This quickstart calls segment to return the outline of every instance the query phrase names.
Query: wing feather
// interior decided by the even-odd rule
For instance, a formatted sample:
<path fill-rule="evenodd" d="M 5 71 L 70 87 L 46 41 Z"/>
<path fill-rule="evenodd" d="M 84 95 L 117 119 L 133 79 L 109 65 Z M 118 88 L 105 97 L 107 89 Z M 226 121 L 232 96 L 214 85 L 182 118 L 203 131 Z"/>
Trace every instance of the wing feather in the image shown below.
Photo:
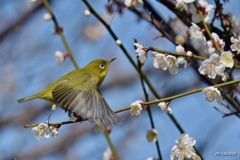
<path fill-rule="evenodd" d="M 87 120 L 94 126 L 94 130 L 97 131 L 104 131 L 105 128 L 110 125 L 115 124 L 115 125 L 121 122 L 121 118 L 114 113 L 109 106 L 99 90 L 97 86 L 94 82 L 90 81 L 91 75 L 87 74 L 85 75 L 77 76 L 63 83 L 62 83 L 54 89 L 52 93 L 55 103 L 61 107 L 71 112 L 85 120 Z M 85 83 L 85 86 L 81 85 Z"/>
<path fill-rule="evenodd" d="M 56 104 L 58 105 L 61 104 L 65 104 L 67 101 L 67 99 L 69 95 L 69 93 L 66 88 L 62 88 L 64 89 L 61 89 L 56 93 L 55 98 L 59 100 L 58 101 Z M 63 105 L 62 108 L 65 108 Z"/>
<path fill-rule="evenodd" d="M 63 101 L 62 103 L 64 104 L 63 108 L 67 109 L 69 105 L 70 106 L 72 105 L 70 105 L 75 99 L 75 93 L 70 90 L 68 90 L 68 95 L 66 99 L 65 98 L 65 102 Z"/>
<path fill-rule="evenodd" d="M 75 102 L 77 98 L 75 97 L 78 96 L 78 93 L 77 96 L 75 92 L 76 91 L 72 90 L 71 95 L 72 97 L 66 105 L 66 109 L 68 105 L 70 107 L 67 109 L 73 111 L 74 110 L 74 106 L 76 106 L 75 103 L 77 102 Z"/>

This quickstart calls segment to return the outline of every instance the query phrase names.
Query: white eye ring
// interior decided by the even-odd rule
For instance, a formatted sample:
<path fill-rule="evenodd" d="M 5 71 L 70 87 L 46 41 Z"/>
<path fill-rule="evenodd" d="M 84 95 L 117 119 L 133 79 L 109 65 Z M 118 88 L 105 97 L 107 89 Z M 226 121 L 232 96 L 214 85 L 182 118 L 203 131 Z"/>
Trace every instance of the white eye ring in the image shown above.
<path fill-rule="evenodd" d="M 103 63 L 102 63 L 98 66 L 102 69 L 106 68 L 105 67 L 105 64 Z"/>

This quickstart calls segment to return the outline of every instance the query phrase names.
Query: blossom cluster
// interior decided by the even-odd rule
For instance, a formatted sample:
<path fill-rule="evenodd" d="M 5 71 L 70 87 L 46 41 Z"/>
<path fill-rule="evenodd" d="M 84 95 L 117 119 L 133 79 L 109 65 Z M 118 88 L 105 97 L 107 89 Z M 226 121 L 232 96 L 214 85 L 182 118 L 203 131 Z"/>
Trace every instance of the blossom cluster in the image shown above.
<path fill-rule="evenodd" d="M 190 39 L 204 45 L 208 48 L 208 52 L 209 58 L 204 60 L 200 66 L 198 70 L 200 74 L 208 76 L 208 78 L 213 79 L 217 77 L 221 77 L 222 81 L 226 81 L 229 77 L 228 73 L 228 69 L 234 67 L 234 62 L 233 58 L 234 54 L 232 52 L 240 53 L 240 37 L 236 38 L 231 36 L 230 40 L 232 44 L 230 45 L 231 50 L 224 50 L 225 46 L 225 41 L 219 37 L 217 33 L 212 32 L 210 38 L 211 36 L 211 40 L 207 40 L 204 33 L 205 29 L 200 28 L 197 24 L 200 20 L 199 12 L 203 13 L 204 21 L 207 22 L 211 19 L 211 16 L 214 11 L 214 6 L 210 4 L 205 0 L 199 0 L 197 4 L 197 10 L 194 5 L 190 5 L 190 13 L 192 14 L 192 18 L 193 22 L 189 29 Z M 176 46 L 176 53 L 180 55 L 185 53 L 185 56 L 178 56 L 175 54 L 164 52 L 164 53 L 155 51 L 151 53 L 153 60 L 153 66 L 156 68 L 160 68 L 164 70 L 169 70 L 170 74 L 174 74 L 178 73 L 179 69 L 186 68 L 188 64 L 186 57 L 190 57 L 193 55 L 191 51 L 185 51 L 184 47 L 180 45 Z M 147 59 L 149 48 L 145 47 L 139 43 L 134 44 L 137 57 L 141 64 L 144 64 Z M 188 8 L 188 5 L 196 0 L 175 0 L 176 8 L 179 9 Z"/>
<path fill-rule="evenodd" d="M 207 41 L 203 33 L 204 29 L 199 28 L 195 23 L 193 23 L 189 30 L 190 38 L 209 47 L 208 50 L 210 57 L 204 60 L 198 70 L 200 74 L 205 75 L 214 80 L 217 76 L 220 76 L 224 82 L 228 79 L 228 68 L 232 68 L 234 66 L 233 53 L 230 51 L 224 51 L 225 42 L 221 39 L 219 37 L 216 33 L 212 33 L 214 43 L 219 47 L 216 49 L 214 44 L 213 44 L 212 40 Z M 169 70 L 170 74 L 174 74 L 178 73 L 179 69 L 187 67 L 188 63 L 185 57 L 190 57 L 193 55 L 191 51 L 185 51 L 184 47 L 179 44 L 176 48 L 176 53 L 180 54 L 185 54 L 185 56 L 178 56 L 172 55 L 168 53 L 152 52 L 153 64 L 154 68 L 160 68 L 164 70 Z M 150 50 L 139 43 L 135 43 L 136 50 L 136 54 L 141 64 L 144 64 L 147 59 L 147 52 Z M 236 51 L 238 55 L 240 52 L 240 37 L 237 39 L 231 36 L 231 43 L 232 41 L 231 50 Z"/>
<path fill-rule="evenodd" d="M 177 57 L 172 55 L 162 54 L 164 53 L 153 52 L 152 54 L 153 60 L 154 58 L 153 65 L 156 68 L 162 68 L 164 70 L 169 70 L 170 74 L 174 75 L 174 74 L 178 73 L 179 69 L 182 68 L 186 68 L 187 66 L 187 60 L 183 57 Z"/>
<path fill-rule="evenodd" d="M 170 74 L 174 75 L 174 74 L 178 73 L 179 69 L 186 68 L 188 64 L 188 63 L 185 57 L 181 56 L 176 56 L 164 53 L 154 52 L 152 52 L 153 64 L 154 67 L 158 69 L 159 68 L 160 68 L 164 70 L 169 70 Z M 149 49 L 144 47 L 142 44 L 138 43 L 134 43 L 136 54 L 141 64 L 143 65 L 147 59 L 147 53 L 149 50 Z M 184 54 L 187 56 L 192 56 L 192 52 L 188 51 L 186 52 L 182 45 L 178 45 L 176 48 L 176 52 L 180 54 Z"/>
<path fill-rule="evenodd" d="M 45 137 L 45 138 L 49 138 L 49 134 L 51 134 L 53 138 L 56 138 L 58 135 L 58 131 L 59 127 L 51 126 L 50 127 L 45 123 L 40 123 L 40 124 L 32 129 L 32 130 L 35 134 L 36 138 L 39 139 Z"/>
<path fill-rule="evenodd" d="M 225 82 L 229 79 L 229 70 L 234 67 L 234 56 L 240 54 L 240 36 L 237 37 L 238 34 L 232 34 L 231 38 L 225 42 L 226 38 L 220 37 L 217 33 L 213 32 L 209 32 L 208 28 L 201 28 L 197 25 L 201 20 L 205 23 L 209 23 L 211 20 L 215 11 L 215 7 L 206 0 L 198 0 L 196 3 L 195 0 L 175 0 L 176 9 L 184 10 L 191 14 L 192 21 L 191 25 L 188 30 L 188 35 L 191 41 L 192 42 L 196 42 L 205 48 L 204 52 L 205 52 L 208 58 L 199 58 L 190 51 L 186 51 L 182 44 L 184 43 L 177 43 L 176 49 L 175 53 L 164 51 L 159 50 L 152 47 L 146 47 L 139 43 L 134 43 L 136 55 L 140 63 L 144 65 L 148 57 L 148 53 L 151 49 L 152 52 L 151 55 L 153 59 L 153 66 L 158 69 L 167 70 L 173 75 L 177 74 L 179 70 L 188 67 L 188 62 L 187 58 L 197 58 L 202 60 L 202 61 L 197 71 L 202 75 L 204 75 L 211 79 L 221 78 L 221 80 Z M 201 159 L 196 153 L 193 147 L 197 141 L 188 135 L 189 134 L 184 133 L 180 138 L 176 140 L 176 145 L 172 148 L 172 152 L 170 157 L 172 160 L 179 159 L 177 160 L 190 159 Z M 207 101 L 211 102 L 215 101 L 219 103 L 219 104 L 223 104 L 223 99 L 220 90 L 214 86 L 203 88 L 202 92 L 205 96 Z M 162 102 L 157 105 L 163 110 L 166 111 L 170 114 L 172 114 L 172 110 L 169 106 L 169 102 Z M 231 14 L 228 18 L 231 24 L 233 31 L 235 31 L 234 27 L 239 27 L 234 17 Z M 227 47 L 228 41 L 231 42 L 230 49 L 226 49 Z M 153 132 L 148 131 L 148 135 L 150 138 Z M 209 35 L 206 38 L 206 29 Z M 197 5 L 190 4 L 194 1 Z M 188 10 L 189 6 L 191 8 Z M 143 109 L 139 110 L 139 112 Z"/>
<path fill-rule="evenodd" d="M 200 74 L 205 75 L 207 75 L 210 79 L 214 79 L 218 76 L 222 77 L 222 81 L 226 81 L 228 78 L 228 68 L 232 68 L 234 66 L 233 53 L 230 51 L 224 51 L 225 44 L 224 40 L 219 38 L 217 34 L 213 32 L 212 35 L 213 40 L 210 40 L 206 42 L 206 39 L 203 33 L 199 33 L 204 31 L 204 30 L 198 27 L 196 24 L 192 23 L 192 25 L 190 28 L 190 34 L 192 39 L 198 42 L 201 42 L 208 47 L 208 52 L 210 56 L 208 59 L 204 60 L 198 70 Z M 231 37 L 231 43 L 232 41 L 231 50 L 233 51 L 237 51 L 238 54 L 240 52 L 240 48 L 239 46 L 240 40 L 235 38 Z"/>
<path fill-rule="evenodd" d="M 202 16 L 203 14 L 204 20 L 205 22 L 209 22 L 211 19 L 213 15 L 215 7 L 211 4 L 208 4 L 207 0 L 199 0 L 198 3 L 198 8 L 197 10 L 193 4 L 190 8 L 190 12 L 192 15 L 192 21 L 196 23 L 200 22 L 201 21 L 201 17 L 200 17 L 198 9 L 199 11 L 200 9 Z"/>
<path fill-rule="evenodd" d="M 232 68 L 234 66 L 233 53 L 230 51 L 224 51 L 225 42 L 221 39 L 219 37 L 216 33 L 212 33 L 212 35 L 220 53 L 217 52 L 215 47 L 212 41 L 207 41 L 203 33 L 201 33 L 205 30 L 199 28 L 196 24 L 192 23 L 192 25 L 189 30 L 190 34 L 190 38 L 196 41 L 208 46 L 208 49 L 210 57 L 204 60 L 198 70 L 200 74 L 205 75 L 212 79 L 214 79 L 218 76 L 222 77 L 222 81 L 226 81 L 228 78 L 228 68 Z M 185 57 L 181 56 L 177 56 L 164 53 L 154 52 L 152 53 L 153 61 L 153 66 L 156 68 L 160 68 L 164 70 L 169 70 L 170 74 L 174 74 L 178 73 L 179 69 L 187 67 L 188 63 Z M 136 54 L 140 62 L 144 64 L 147 59 L 147 55 L 148 49 L 139 43 L 135 43 L 136 49 Z M 240 37 L 237 39 L 231 36 L 231 43 L 232 41 L 231 50 L 236 51 L 238 55 L 240 52 Z M 176 53 L 181 54 L 185 54 L 191 58 L 193 52 L 189 51 L 186 52 L 184 48 L 179 44 L 176 48 Z"/>

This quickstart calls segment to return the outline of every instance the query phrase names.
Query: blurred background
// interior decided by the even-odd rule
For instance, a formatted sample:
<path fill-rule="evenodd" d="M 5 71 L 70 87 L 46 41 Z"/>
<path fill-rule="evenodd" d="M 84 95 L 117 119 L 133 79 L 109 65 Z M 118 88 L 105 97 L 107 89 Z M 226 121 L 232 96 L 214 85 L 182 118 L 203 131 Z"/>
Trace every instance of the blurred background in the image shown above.
<path fill-rule="evenodd" d="M 51 111 L 51 103 L 38 99 L 24 103 L 18 104 L 17 99 L 31 95 L 43 89 L 63 75 L 75 69 L 69 58 L 60 65 L 55 61 L 54 52 L 58 50 L 65 52 L 64 46 L 59 36 L 52 34 L 54 27 L 53 21 L 45 22 L 42 17 L 47 12 L 45 7 L 40 3 L 30 4 L 29 0 L 0 0 L 0 7 L 0 103 L 0 135 L 1 139 L 0 148 L 0 159 L 34 159 L 45 160 L 66 159 L 70 160 L 79 159 L 103 159 L 103 152 L 107 149 L 108 145 L 102 133 L 94 133 L 90 123 L 85 122 L 61 126 L 58 137 L 38 140 L 30 128 L 25 129 L 24 124 L 45 122 Z M 84 12 L 87 8 L 83 1 L 60 0 L 56 1 L 52 0 L 50 4 L 55 15 L 63 29 L 68 42 L 80 67 L 84 66 L 93 59 L 101 58 L 106 59 L 118 58 L 112 64 L 109 72 L 101 88 L 103 95 L 113 110 L 119 109 L 129 105 L 134 101 L 139 99 L 145 101 L 144 95 L 141 86 L 139 75 L 105 28 L 93 15 L 85 16 Z M 201 92 L 178 99 L 173 100 L 170 106 L 173 110 L 173 114 L 186 132 L 197 140 L 196 147 L 205 159 L 226 159 L 226 157 L 216 157 L 214 153 L 227 151 L 238 152 L 238 157 L 227 157 L 228 159 L 235 160 L 239 159 L 240 153 L 240 119 L 235 115 L 222 118 L 223 114 L 215 110 L 214 106 L 222 110 L 227 110 L 215 102 L 207 102 Z M 90 4 L 96 9 L 97 13 L 106 20 L 136 63 L 137 61 L 133 44 L 135 38 L 145 46 L 153 46 L 164 50 L 175 51 L 175 45 L 165 38 L 161 37 L 161 33 L 147 20 L 136 13 L 150 13 L 146 8 L 128 9 L 113 3 L 113 11 L 111 15 L 107 10 L 106 5 L 108 1 L 99 1 L 89 0 Z M 143 160 L 149 157 L 158 157 L 156 145 L 147 141 L 146 136 L 147 131 L 151 129 L 150 120 L 145 109 L 140 116 L 131 116 L 129 110 L 118 114 L 125 120 L 122 124 L 113 127 L 110 136 L 122 160 L 130 159 Z M 150 52 L 146 63 L 142 68 L 155 88 L 162 97 L 166 97 L 201 87 L 210 85 L 203 80 L 191 65 L 181 71 L 176 75 L 170 75 L 168 71 L 163 71 L 153 67 L 153 61 Z M 159 135 L 159 143 L 163 159 L 169 159 L 171 152 L 171 148 L 175 145 L 175 141 L 181 134 L 165 112 L 159 109 L 158 105 L 151 105 L 154 122 Z M 156 13 L 173 28 L 168 28 L 169 32 L 175 29 L 176 15 L 166 6 L 156 1 L 149 1 L 147 4 L 152 6 Z M 224 5 L 224 13 L 232 12 L 236 17 L 240 16 L 239 8 L 240 2 L 232 0 Z M 51 117 L 51 122 L 69 121 L 68 115 L 62 109 L 58 108 Z M 156 99 L 147 87 L 150 101 Z M 233 77 L 239 78 L 239 71 L 233 71 Z M 205 52 L 200 46 L 194 46 L 199 52 Z M 214 0 L 208 2 L 214 5 Z"/>

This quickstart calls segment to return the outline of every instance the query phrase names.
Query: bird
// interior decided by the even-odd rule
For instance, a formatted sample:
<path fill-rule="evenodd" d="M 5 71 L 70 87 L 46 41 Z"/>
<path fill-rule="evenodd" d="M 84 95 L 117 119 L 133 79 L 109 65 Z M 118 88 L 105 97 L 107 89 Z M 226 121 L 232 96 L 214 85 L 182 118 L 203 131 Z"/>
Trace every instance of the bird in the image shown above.
<path fill-rule="evenodd" d="M 112 111 L 110 107 L 103 96 L 100 91 L 100 87 L 106 76 L 109 70 L 110 63 L 117 58 L 110 59 L 112 60 L 97 59 L 90 62 L 85 67 L 74 70 L 68 73 L 57 80 L 41 91 L 37 93 L 27 97 L 19 99 L 18 102 L 19 103 L 39 98 L 49 101 L 55 104 L 65 110 L 69 112 L 83 120 L 87 120 L 91 123 L 94 128 L 95 132 L 101 131 L 102 132 L 108 127 L 121 123 L 122 119 Z"/>

